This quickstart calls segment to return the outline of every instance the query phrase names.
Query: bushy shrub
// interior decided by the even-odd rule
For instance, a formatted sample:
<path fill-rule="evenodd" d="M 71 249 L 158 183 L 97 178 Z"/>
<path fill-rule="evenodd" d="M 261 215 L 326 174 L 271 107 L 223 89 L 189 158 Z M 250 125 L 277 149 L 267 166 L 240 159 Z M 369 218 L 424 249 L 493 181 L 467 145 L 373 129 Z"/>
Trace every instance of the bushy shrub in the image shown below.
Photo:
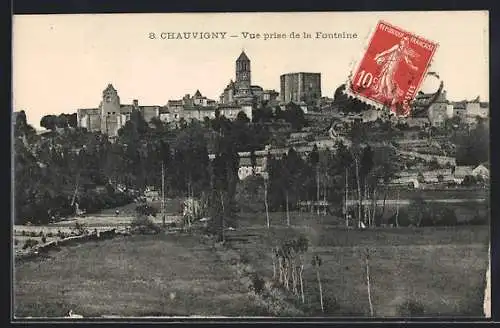
<path fill-rule="evenodd" d="M 400 226 L 420 226 L 425 219 L 428 215 L 429 210 L 428 205 L 421 197 L 416 197 L 411 199 L 409 205 L 407 209 L 402 209 L 399 211 L 398 222 Z"/>
<path fill-rule="evenodd" d="M 402 304 L 401 303 L 398 307 L 398 315 L 405 317 L 421 316 L 425 313 L 423 304 L 420 302 L 412 299 L 404 301 Z"/>
<path fill-rule="evenodd" d="M 18 239 L 14 239 L 14 245 L 18 245 L 19 244 L 19 240 Z"/>
<path fill-rule="evenodd" d="M 475 215 L 473 219 L 468 222 L 468 224 L 473 225 L 485 225 L 489 224 L 489 216 L 487 215 Z"/>
<path fill-rule="evenodd" d="M 62 232 L 59 230 L 58 229 L 57 236 L 58 238 L 63 239 L 66 237 L 66 234 Z"/>
<path fill-rule="evenodd" d="M 75 230 L 76 230 L 78 235 L 80 235 L 85 234 L 86 230 L 85 226 L 84 225 L 84 224 L 77 222 L 75 224 Z"/>
<path fill-rule="evenodd" d="M 29 233 L 29 236 L 32 237 L 37 237 L 37 233 L 33 231 Z"/>
<path fill-rule="evenodd" d="M 151 216 L 156 216 L 156 215 L 158 212 L 159 211 L 155 208 L 146 204 L 144 204 L 136 207 L 136 211 L 141 217 L 141 215 L 146 216 L 153 215 Z"/>
<path fill-rule="evenodd" d="M 41 239 L 42 243 L 46 243 L 46 241 L 47 241 L 45 236 L 44 235 Z"/>
<path fill-rule="evenodd" d="M 433 157 L 429 163 L 429 167 L 431 170 L 435 170 L 440 168 L 441 167 L 436 157 Z"/>
<path fill-rule="evenodd" d="M 264 291 L 265 283 L 264 279 L 257 274 L 255 273 L 256 274 L 252 275 L 252 288 L 255 292 L 256 294 L 260 294 Z"/>
<path fill-rule="evenodd" d="M 36 245 L 40 243 L 36 240 L 31 238 L 26 240 L 23 246 L 23 249 L 31 248 Z"/>
<path fill-rule="evenodd" d="M 477 182 L 477 178 L 471 175 L 466 175 L 463 180 L 461 184 L 464 186 L 471 186 L 476 184 Z"/>
<path fill-rule="evenodd" d="M 410 204 L 406 210 L 404 209 L 400 211 L 399 220 L 399 224 L 402 226 L 453 226 L 457 225 L 458 221 L 454 210 L 442 204 L 431 204 L 426 202 L 421 198 L 418 197 L 411 200 Z"/>
<path fill-rule="evenodd" d="M 433 226 L 453 226 L 457 225 L 457 218 L 454 210 L 450 208 L 440 205 L 439 207 L 439 205 L 432 208 L 432 212 L 431 214 L 434 219 Z"/>
<path fill-rule="evenodd" d="M 22 236 L 26 236 L 27 234 L 27 232 L 23 230 L 22 230 L 21 234 Z"/>
<path fill-rule="evenodd" d="M 131 226 L 132 230 L 142 234 L 157 233 L 161 232 L 161 228 L 151 220 L 151 219 L 144 215 L 139 215 L 131 222 Z"/>
<path fill-rule="evenodd" d="M 325 313 L 331 314 L 335 314 L 336 313 L 340 310 L 340 305 L 338 301 L 335 297 L 331 296 L 326 296 L 324 299 L 324 307 Z"/>
<path fill-rule="evenodd" d="M 52 237 L 55 235 L 51 232 L 48 232 L 47 235 L 47 237 Z"/>

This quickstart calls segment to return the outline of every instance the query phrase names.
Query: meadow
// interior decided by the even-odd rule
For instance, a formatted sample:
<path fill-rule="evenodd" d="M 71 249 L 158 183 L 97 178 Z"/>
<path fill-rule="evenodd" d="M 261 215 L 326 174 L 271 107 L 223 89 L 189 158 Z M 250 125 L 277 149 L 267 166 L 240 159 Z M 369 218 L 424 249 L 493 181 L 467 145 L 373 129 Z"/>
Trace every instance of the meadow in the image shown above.
<path fill-rule="evenodd" d="M 242 260 L 255 268 L 257 274 L 269 280 L 273 275 L 271 248 L 302 233 L 309 241 L 309 249 L 304 259 L 305 305 L 294 296 L 284 293 L 287 302 L 294 307 L 301 308 L 306 316 L 370 316 L 366 282 L 365 255 L 368 249 L 370 257 L 371 294 L 375 316 L 482 316 L 484 276 L 487 266 L 489 235 L 489 226 L 426 227 L 422 228 L 372 228 L 364 230 L 349 229 L 341 226 L 341 219 L 331 216 L 318 216 L 308 213 L 291 212 L 291 226 L 287 226 L 285 213 L 270 213 L 271 229 L 267 229 L 265 213 L 240 213 L 234 221 L 236 230 L 226 232 L 227 242 L 222 251 L 237 252 Z M 207 240 L 200 232 L 191 234 L 169 234 L 123 237 L 65 247 L 42 258 L 15 264 L 15 316 L 64 316 L 70 308 L 85 316 L 96 317 L 104 315 L 137 316 L 169 316 L 174 315 L 271 316 L 269 312 L 241 282 L 241 277 L 230 268 L 231 264 L 217 256 L 212 240 Z M 320 270 L 326 312 L 321 312 L 316 274 L 311 265 L 312 255 L 318 255 L 324 260 Z M 407 301 L 417 310 L 405 309 Z"/>
<path fill-rule="evenodd" d="M 204 244 L 195 236 L 158 235 L 149 236 L 118 237 L 112 240 L 101 241 L 66 247 L 43 258 L 18 264 L 15 268 L 14 295 L 15 317 L 38 316 L 63 317 L 71 310 L 86 317 L 100 317 L 104 315 L 129 316 L 158 316 L 221 315 L 230 316 L 266 314 L 265 310 L 254 304 L 252 297 L 225 263 L 221 262 L 210 247 Z"/>
<path fill-rule="evenodd" d="M 271 247 L 301 234 L 306 235 L 310 243 L 309 251 L 304 262 L 306 307 L 311 315 L 344 316 L 370 316 L 366 282 L 365 255 L 368 249 L 370 256 L 369 262 L 372 298 L 375 316 L 466 316 L 482 316 L 484 273 L 487 267 L 489 235 L 489 226 L 426 227 L 422 228 L 374 228 L 363 230 L 348 229 L 337 225 L 326 217 L 318 217 L 310 214 L 292 213 L 291 219 L 292 227 L 286 227 L 284 213 L 271 213 L 271 229 L 267 229 L 261 217 L 256 220 L 250 215 L 240 218 L 240 229 L 229 236 L 231 247 L 236 249 L 265 276 L 273 277 Z M 313 254 L 319 255 L 323 261 L 320 271 L 325 301 L 325 313 L 321 312 L 316 274 L 311 265 Z M 418 311 L 409 312 L 403 307 L 406 302 L 414 304 Z"/>

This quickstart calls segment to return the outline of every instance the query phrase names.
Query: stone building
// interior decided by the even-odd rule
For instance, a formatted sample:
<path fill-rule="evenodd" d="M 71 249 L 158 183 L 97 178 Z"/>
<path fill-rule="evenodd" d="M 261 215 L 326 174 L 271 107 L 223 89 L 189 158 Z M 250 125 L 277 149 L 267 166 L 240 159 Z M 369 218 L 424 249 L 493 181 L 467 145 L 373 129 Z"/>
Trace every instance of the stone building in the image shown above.
<path fill-rule="evenodd" d="M 193 96 L 186 94 L 181 100 L 169 100 L 166 105 L 160 110 L 160 120 L 170 123 L 173 122 L 179 122 L 182 118 L 189 123 L 192 119 L 202 121 L 207 117 L 211 119 L 215 118 L 215 113 L 217 105 L 215 101 L 202 95 L 200 91 L 197 89 Z"/>
<path fill-rule="evenodd" d="M 235 81 L 231 80 L 220 98 L 220 104 L 202 95 L 198 89 L 193 95 L 187 94 L 181 99 L 175 100 L 169 100 L 165 106 L 139 106 L 138 100 L 134 100 L 132 104 L 121 104 L 117 90 L 110 83 L 103 92 L 102 100 L 97 108 L 82 108 L 77 110 L 77 116 L 78 126 L 92 131 L 104 133 L 111 137 L 116 137 L 120 128 L 128 121 L 133 110 L 139 110 L 148 123 L 155 117 L 165 122 L 172 123 L 177 123 L 183 120 L 187 121 L 196 120 L 202 121 L 206 118 L 214 119 L 217 111 L 229 119 L 235 119 L 240 111 L 243 111 L 250 120 L 252 119 L 252 109 L 256 102 L 265 100 L 271 103 L 276 102 L 279 94 L 274 90 L 265 90 L 259 86 L 251 84 L 251 61 L 243 51 L 236 60 L 235 71 Z"/>
<path fill-rule="evenodd" d="M 139 106 L 138 100 L 134 100 L 132 104 L 121 104 L 119 94 L 112 84 L 108 84 L 108 85 L 102 94 L 102 100 L 97 108 L 83 108 L 77 110 L 77 123 L 79 127 L 87 128 L 90 131 L 104 133 L 111 137 L 116 137 L 120 128 L 124 126 L 126 122 L 130 119 L 130 115 L 134 109 L 135 110 L 139 111 L 147 122 L 150 122 L 152 118 L 160 116 L 160 106 Z"/>
<path fill-rule="evenodd" d="M 443 125 L 446 119 L 452 117 L 453 113 L 452 106 L 448 100 L 446 90 L 443 90 L 443 84 L 442 83 L 436 97 L 435 93 L 430 94 L 419 92 L 415 98 L 412 104 L 412 117 L 420 119 L 427 118 L 430 122 L 432 126 L 439 126 Z"/>
<path fill-rule="evenodd" d="M 282 103 L 286 103 L 293 102 L 298 104 L 303 102 L 309 105 L 317 105 L 321 97 L 321 73 L 313 73 L 300 72 L 296 73 L 288 73 L 280 76 L 280 99 Z"/>
<path fill-rule="evenodd" d="M 237 115 L 241 112 L 245 113 L 249 120 L 252 120 L 252 105 L 248 104 L 246 105 L 219 105 L 217 108 L 221 116 L 224 116 L 230 120 L 232 120 L 236 119 Z"/>
<path fill-rule="evenodd" d="M 263 90 L 261 86 L 251 84 L 251 62 L 244 50 L 237 59 L 235 63 L 235 80 L 230 80 L 220 97 L 220 103 L 224 105 L 252 105 L 259 101 L 261 101 L 266 98 L 271 99 L 276 98 L 276 91 L 272 90 Z"/>
<path fill-rule="evenodd" d="M 262 99 L 262 101 L 267 101 L 265 102 L 273 103 L 277 101 L 279 96 L 279 93 L 274 90 L 264 90 L 261 97 Z"/>

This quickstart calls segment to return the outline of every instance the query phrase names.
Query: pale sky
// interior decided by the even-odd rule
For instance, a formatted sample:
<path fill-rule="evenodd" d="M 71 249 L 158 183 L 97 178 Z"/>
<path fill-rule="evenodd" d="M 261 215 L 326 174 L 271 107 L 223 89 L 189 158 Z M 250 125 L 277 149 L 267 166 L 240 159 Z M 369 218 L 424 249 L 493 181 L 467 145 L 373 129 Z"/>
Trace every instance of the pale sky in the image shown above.
<path fill-rule="evenodd" d="M 192 94 L 198 89 L 207 97 L 217 100 L 230 79 L 234 79 L 235 61 L 243 48 L 251 61 L 252 84 L 279 91 L 279 76 L 289 72 L 320 72 L 322 76 L 322 95 L 331 97 L 338 86 L 345 82 L 350 72 L 362 55 L 375 25 L 381 19 L 422 37 L 440 43 L 429 70 L 437 72 L 443 79 L 449 100 L 471 99 L 478 96 L 486 102 L 489 98 L 489 49 L 488 12 L 457 11 L 453 12 L 411 12 L 261 13 L 125 14 L 37 15 L 15 15 L 13 21 L 13 110 L 25 110 L 30 124 L 38 128 L 41 117 L 48 114 L 73 113 L 78 108 L 93 108 L 99 105 L 104 88 L 110 83 L 117 89 L 122 103 L 130 103 L 137 98 L 142 105 L 165 105 L 169 99 L 178 99 L 188 93 Z M 151 31 L 159 36 L 161 32 L 227 32 L 225 40 L 152 40 L 147 37 Z M 257 40 L 245 40 L 240 32 L 271 33 L 286 33 L 287 39 Z M 335 33 L 357 33 L 357 39 L 315 39 L 316 32 Z M 310 32 L 313 39 L 289 39 L 290 32 Z M 240 35 L 234 39 L 228 35 Z"/>

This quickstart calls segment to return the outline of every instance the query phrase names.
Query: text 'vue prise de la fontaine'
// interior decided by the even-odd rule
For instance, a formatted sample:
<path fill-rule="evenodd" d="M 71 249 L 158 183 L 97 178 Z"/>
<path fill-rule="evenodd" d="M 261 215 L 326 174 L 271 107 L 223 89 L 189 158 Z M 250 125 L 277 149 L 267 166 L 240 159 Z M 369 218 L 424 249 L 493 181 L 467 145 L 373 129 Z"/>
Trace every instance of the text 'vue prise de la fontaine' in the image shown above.
<path fill-rule="evenodd" d="M 264 33 L 260 32 L 242 32 L 233 34 L 226 32 L 149 32 L 149 39 L 172 40 L 222 40 L 234 38 L 253 40 L 272 40 L 295 39 L 354 39 L 358 38 L 358 33 L 342 32 L 290 32 L 286 33 L 280 32 L 268 32 Z"/>

